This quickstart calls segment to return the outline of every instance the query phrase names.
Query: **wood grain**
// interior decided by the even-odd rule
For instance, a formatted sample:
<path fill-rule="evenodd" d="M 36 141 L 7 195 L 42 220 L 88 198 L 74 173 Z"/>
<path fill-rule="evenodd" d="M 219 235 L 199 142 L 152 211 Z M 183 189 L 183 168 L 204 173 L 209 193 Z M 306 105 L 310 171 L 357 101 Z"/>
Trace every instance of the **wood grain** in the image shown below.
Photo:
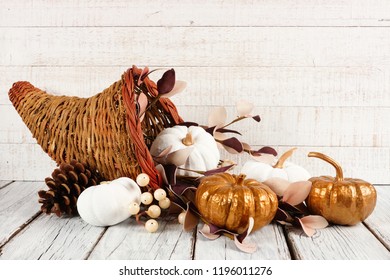
<path fill-rule="evenodd" d="M 390 107 L 390 68 L 386 66 L 356 67 L 244 67 L 237 66 L 230 67 L 175 67 L 176 78 L 188 82 L 185 91 L 173 97 L 175 104 L 182 106 L 190 105 L 197 106 L 233 106 L 239 98 L 251 101 L 257 106 L 305 107 L 309 106 L 346 107 Z M 22 80 L 28 81 L 37 87 L 50 93 L 58 95 L 70 95 L 84 97 L 89 97 L 98 93 L 119 79 L 124 71 L 133 65 L 129 65 L 109 67 L 87 66 L 46 66 L 41 67 L 23 66 L 0 66 L 0 104 L 10 104 L 8 97 L 8 91 L 14 82 Z M 158 71 L 151 75 L 152 79 L 156 81 L 161 77 L 163 71 Z M 160 65 L 155 68 L 164 67 Z"/>
<path fill-rule="evenodd" d="M 41 189 L 46 189 L 44 182 L 14 182 L 7 185 L 3 181 L 0 185 L 5 187 L 0 188 L 0 247 L 2 247 L 5 243 L 22 229 L 34 218 L 40 213 L 40 206 L 38 203 L 38 197 L 37 192 Z"/>
<path fill-rule="evenodd" d="M 15 178 L 15 180 L 27 180 L 27 178 L 34 178 L 35 181 L 43 181 L 46 177 L 50 176 L 54 169 L 57 167 L 55 162 L 45 153 L 39 145 L 35 144 L 0 144 L 0 154 L 2 155 L 0 173 L 0 178 L 3 180 L 13 180 L 10 178 Z"/>
<path fill-rule="evenodd" d="M 7 186 L 13 182 L 8 180 L 0 180 L 0 189 L 1 189 Z"/>
<path fill-rule="evenodd" d="M 45 184 L 41 182 L 11 182 L 15 180 L 43 180 L 57 166 L 39 147 L 9 102 L 7 92 L 15 81 L 26 80 L 51 93 L 87 97 L 98 93 L 116 81 L 125 70 L 135 64 L 141 66 L 175 68 L 178 79 L 189 82 L 186 91 L 172 98 L 184 119 L 206 124 L 208 112 L 215 106 L 226 106 L 230 116 L 234 118 L 236 101 L 243 99 L 252 101 L 263 120 L 260 124 L 247 120 L 236 126 L 243 134 L 242 140 L 258 148 L 267 145 L 273 146 L 280 154 L 293 146 L 300 148 L 290 160 L 303 166 L 313 175 L 334 175 L 334 170 L 322 161 L 307 158 L 307 152 L 316 151 L 328 154 L 343 166 L 345 175 L 380 184 L 390 184 L 390 129 L 388 123 L 390 112 L 390 16 L 390 2 L 386 0 L 371 1 L 321 0 L 309 3 L 304 0 L 257 1 L 243 0 L 213 0 L 202 3 L 190 0 L 113 1 L 105 0 L 96 1 L 2 0 L 0 12 L 0 189 L 0 259 L 245 259 L 390 259 L 389 187 L 378 187 L 378 202 L 374 213 L 362 224 L 352 227 L 333 226 L 317 232 L 311 239 L 298 230 L 287 227 L 285 237 L 281 226 L 269 225 L 247 239 L 260 245 L 258 250 L 253 256 L 238 252 L 231 240 L 222 237 L 214 241 L 205 240 L 200 234 L 183 232 L 176 221 L 162 221 L 158 233 L 149 234 L 132 220 L 107 229 L 89 226 L 79 218 L 60 218 L 40 214 L 35 192 Z M 250 158 L 246 155 L 228 155 L 224 152 L 221 157 L 235 160 L 239 164 L 233 172 L 240 173 L 240 165 Z M 156 81 L 162 74 L 157 71 L 152 76 Z"/>
<path fill-rule="evenodd" d="M 224 236 L 222 236 L 215 240 L 208 240 L 199 233 L 198 232 L 195 248 L 195 260 L 211 260 L 216 259 L 221 260 L 254 260 L 259 259 L 286 260 L 291 258 L 283 232 L 282 228 L 275 224 L 270 224 L 253 233 L 244 240 L 249 243 L 257 244 L 257 250 L 254 254 L 249 254 L 242 252 L 235 246 L 234 241 Z"/>
<path fill-rule="evenodd" d="M 332 226 L 318 231 L 313 237 L 309 238 L 300 230 L 288 227 L 286 229 L 287 236 L 285 237 L 281 226 L 274 224 L 269 225 L 250 235 L 246 241 L 258 244 L 258 250 L 253 254 L 246 254 L 238 251 L 230 239 L 223 237 L 213 241 L 207 240 L 198 233 L 184 232 L 176 219 L 161 221 L 159 229 L 155 234 L 148 234 L 142 226 L 131 219 L 109 228 L 89 226 L 79 217 L 74 218 L 50 216 L 42 214 L 31 221 L 32 209 L 38 205 L 28 192 L 34 190 L 34 195 L 40 182 L 15 182 L 0 190 L 0 200 L 1 236 L 4 236 L 4 229 L 23 227 L 12 235 L 12 239 L 6 238 L 0 244 L 1 249 L 0 260 L 50 259 L 59 259 L 63 260 L 78 259 L 102 259 L 121 260 L 142 259 L 185 260 L 192 259 L 199 260 L 210 259 L 227 260 L 286 259 L 343 260 L 365 259 L 370 260 L 390 259 L 390 251 L 388 247 L 389 233 L 387 209 L 390 190 L 389 186 L 376 186 L 378 193 L 378 202 L 375 211 L 365 222 L 368 228 L 361 223 L 355 226 Z"/>
<path fill-rule="evenodd" d="M 2 247 L 0 259 L 5 260 L 26 260 L 30 259 L 37 260 L 60 260 L 85 259 L 89 254 L 97 240 L 104 230 L 104 228 L 91 226 L 84 222 L 80 217 L 68 218 L 59 218 L 54 215 L 41 215 L 23 230 L 12 240 Z"/>
<path fill-rule="evenodd" d="M 372 215 L 367 218 L 364 223 L 369 229 L 384 245 L 389 251 L 390 249 L 390 215 L 388 215 L 388 209 L 390 209 L 390 186 L 376 186 L 377 194 L 377 204 L 375 209 Z"/>
<path fill-rule="evenodd" d="M 286 227 L 287 234 L 294 257 L 298 259 L 344 259 L 348 260 L 357 259 L 390 259 L 389 240 L 389 231 L 387 209 L 389 205 L 388 199 L 390 194 L 390 190 L 389 186 L 376 186 L 378 193 L 378 199 L 376 208 L 369 218 L 365 222 L 369 228 L 367 228 L 361 223 L 354 226 L 339 226 L 333 225 L 321 230 L 317 231 L 315 235 L 311 237 L 307 237 L 302 230 Z M 372 232 L 377 236 L 375 237 Z"/>
<path fill-rule="evenodd" d="M 159 230 L 155 233 L 148 233 L 143 226 L 136 223 L 134 219 L 130 219 L 109 228 L 106 232 L 92 252 L 88 259 L 98 259 L 123 260 L 130 259 L 147 260 L 166 259 L 164 260 L 176 259 L 187 260 L 192 259 L 192 246 L 194 242 L 192 232 L 184 232 L 181 225 L 175 220 L 159 220 Z"/>
<path fill-rule="evenodd" d="M 338 107 L 275 107 L 256 107 L 254 113 L 259 114 L 263 120 L 259 124 L 250 119 L 241 122 L 229 127 L 240 131 L 243 135 L 242 139 L 254 145 L 259 145 L 263 143 L 270 145 L 315 146 L 354 147 L 390 147 L 390 128 L 386 120 L 390 113 L 390 108 Z M 0 125 L 0 143 L 37 143 L 19 116 L 13 106 L 0 105 L 0 109 L 8 116 Z M 210 106 L 177 106 L 179 112 L 184 120 L 206 125 L 208 124 L 208 116 L 214 107 Z M 229 116 L 226 123 L 236 118 L 235 107 L 226 107 Z M 280 137 L 284 135 L 289 135 L 289 137 Z"/>
<path fill-rule="evenodd" d="M 292 27 L 287 29 L 282 27 L 249 27 L 245 28 L 235 27 L 152 27 L 143 29 L 136 27 L 108 27 L 104 28 L 90 27 L 60 28 L 34 28 L 30 27 L 20 28 L 6 27 L 1 30 L 0 41 L 3 42 L 0 54 L 0 66 L 81 66 L 85 65 L 94 66 L 148 65 L 152 67 L 160 65 L 169 66 L 201 66 L 226 67 L 239 66 L 243 67 L 264 66 L 289 66 L 312 67 L 336 66 L 365 67 L 389 65 L 390 59 L 388 55 L 390 42 L 390 34 L 380 27 L 352 28 L 341 27 L 337 28 Z"/>
<path fill-rule="evenodd" d="M 303 167 L 313 176 L 320 176 L 324 175 L 335 176 L 335 171 L 333 167 L 321 160 L 307 157 L 308 153 L 314 151 L 323 153 L 328 155 L 341 164 L 345 176 L 351 178 L 359 178 L 367 181 L 373 184 L 386 184 L 390 179 L 388 170 L 390 170 L 390 149 L 386 148 L 374 149 L 370 148 L 336 147 L 309 147 L 299 146 L 298 149 L 288 161 L 290 161 Z M 238 164 L 233 171 L 237 173 L 241 171 L 241 167 L 247 160 L 251 160 L 247 154 L 232 155 L 224 152 L 222 158 L 232 160 Z M 272 146 L 277 150 L 279 155 L 280 155 L 292 147 L 290 146 Z M 253 149 L 256 150 L 263 146 L 254 146 Z"/>
<path fill-rule="evenodd" d="M 306 147 L 300 147 L 291 159 L 295 163 L 303 166 L 313 175 L 330 175 L 334 176 L 334 169 L 323 161 L 306 158 L 309 151 L 317 151 L 327 154 L 342 164 L 344 172 L 347 177 L 360 178 L 375 184 L 385 184 L 390 181 L 390 174 L 388 171 L 390 168 L 390 148 L 373 148 L 350 147 L 335 147 L 310 146 Z M 0 152 L 2 156 L 0 176 L 3 180 L 26 180 L 26 178 L 39 181 L 50 175 L 56 166 L 56 163 L 50 159 L 48 155 L 36 144 L 0 144 Z M 238 165 L 233 172 L 240 172 L 240 166 L 250 158 L 246 154 L 234 155 L 223 153 L 221 158 L 235 161 Z M 293 146 L 277 146 L 273 146 L 280 154 Z M 255 150 L 263 146 L 254 146 Z"/>
<path fill-rule="evenodd" d="M 189 0 L 180 1 L 176 0 L 165 1 L 161 0 L 143 1 L 139 0 L 133 1 L 74 1 L 67 1 L 63 0 L 52 2 L 48 0 L 30 0 L 18 1 L 6 0 L 1 4 L 8 9 L 0 9 L 0 26 L 51 26 L 55 27 L 68 26 L 199 26 L 353 26 L 389 26 L 389 17 L 387 12 L 390 7 L 388 2 L 384 0 L 371 2 L 360 0 L 351 2 L 344 0 L 324 0 L 313 2 L 308 2 L 304 0 L 296 0 L 292 2 L 287 0 L 279 1 L 258 1 L 236 0 L 220 1 L 214 0 L 203 3 Z"/>
<path fill-rule="evenodd" d="M 293 252 L 294 257 L 298 259 L 307 260 L 315 259 L 316 260 L 370 260 L 377 259 L 390 260 L 390 252 L 372 235 L 370 231 L 361 224 L 350 227 L 333 226 L 320 230 L 312 238 L 308 237 L 300 230 L 293 228 L 287 228 L 288 236 Z"/>
<path fill-rule="evenodd" d="M 370 2 L 359 0 L 352 2 L 344 0 L 317 1 L 313 4 L 303 0 L 289 1 L 249 1 L 245 0 L 211 1 L 202 4 L 192 1 L 107 1 L 70 1 L 26 0 L 18 1 L 4 0 L 0 12 L 0 76 L 0 116 L 4 121 L 0 125 L 0 150 L 5 155 L 0 164 L 0 179 L 40 179 L 52 169 L 54 163 L 41 154 L 36 146 L 27 146 L 35 142 L 9 104 L 7 93 L 13 82 L 26 79 L 42 89 L 55 93 L 87 97 L 96 94 L 118 79 L 125 69 L 132 65 L 156 67 L 175 67 L 178 79 L 188 81 L 187 91 L 173 98 L 185 119 L 205 122 L 211 106 L 226 105 L 233 114 L 236 100 L 243 99 L 253 101 L 263 120 L 257 128 L 249 122 L 240 125 L 246 141 L 254 145 L 270 145 L 283 148 L 298 146 L 306 150 L 313 148 L 330 152 L 348 168 L 353 176 L 366 178 L 374 183 L 389 183 L 390 131 L 387 122 L 390 107 L 389 20 L 387 13 L 390 3 L 384 0 Z M 316 166 L 313 172 L 321 173 L 325 170 Z"/>
<path fill-rule="evenodd" d="M 257 106 L 253 113 L 261 116 L 262 120 L 259 124 L 250 119 L 235 124 L 228 128 L 239 130 L 243 135 L 242 139 L 254 145 L 278 145 L 311 146 L 356 147 L 390 147 L 390 128 L 386 120 L 390 114 L 390 107 L 386 108 L 342 107 L 278 107 L 280 106 L 267 107 Z M 185 108 L 179 106 L 178 109 L 184 120 L 197 122 L 201 124 L 208 125 L 208 115 L 214 107 L 210 106 L 185 106 Z M 228 113 L 228 117 L 226 123 L 236 118 L 237 114 L 234 107 L 226 107 Z"/>

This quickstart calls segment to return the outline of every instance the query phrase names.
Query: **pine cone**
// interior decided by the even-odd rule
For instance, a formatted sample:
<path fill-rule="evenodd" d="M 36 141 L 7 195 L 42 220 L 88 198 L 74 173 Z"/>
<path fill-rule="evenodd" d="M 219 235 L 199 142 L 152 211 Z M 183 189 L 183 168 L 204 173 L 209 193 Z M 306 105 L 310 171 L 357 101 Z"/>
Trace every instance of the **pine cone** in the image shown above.
<path fill-rule="evenodd" d="M 42 212 L 49 214 L 54 213 L 59 217 L 63 214 L 73 215 L 77 215 L 77 200 L 82 191 L 83 191 L 88 187 L 96 185 L 100 182 L 99 174 L 96 172 L 90 171 L 86 165 L 74 160 L 69 163 L 62 163 L 59 167 L 54 170 L 52 174 L 52 178 L 49 177 L 45 179 L 45 183 L 49 188 L 49 190 L 40 190 L 38 193 L 39 197 L 39 203 L 42 203 L 41 208 Z"/>

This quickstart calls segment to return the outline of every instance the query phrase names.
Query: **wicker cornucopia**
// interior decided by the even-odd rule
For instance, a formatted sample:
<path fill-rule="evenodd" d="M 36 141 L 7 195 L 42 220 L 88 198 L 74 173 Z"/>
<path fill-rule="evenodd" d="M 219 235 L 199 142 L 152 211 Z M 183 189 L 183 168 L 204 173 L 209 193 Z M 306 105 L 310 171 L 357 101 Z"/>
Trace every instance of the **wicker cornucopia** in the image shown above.
<path fill-rule="evenodd" d="M 147 173 L 150 177 L 150 186 L 155 189 L 161 185 L 161 180 L 154 166 L 153 160 L 149 152 L 149 148 L 157 134 L 165 128 L 182 122 L 174 104 L 167 98 L 156 98 L 158 94 L 156 84 L 147 77 L 144 78 L 142 83 L 137 83 L 142 71 L 134 66 L 124 73 L 120 79 L 102 92 L 89 98 L 51 95 L 35 87 L 26 81 L 16 82 L 9 91 L 9 97 L 13 105 L 44 151 L 58 164 L 68 162 L 72 159 L 85 163 L 92 169 L 96 169 L 104 179 L 111 180 L 123 176 L 134 178 L 141 172 Z M 147 96 L 149 104 L 142 119 L 139 112 L 138 95 L 142 92 Z"/>

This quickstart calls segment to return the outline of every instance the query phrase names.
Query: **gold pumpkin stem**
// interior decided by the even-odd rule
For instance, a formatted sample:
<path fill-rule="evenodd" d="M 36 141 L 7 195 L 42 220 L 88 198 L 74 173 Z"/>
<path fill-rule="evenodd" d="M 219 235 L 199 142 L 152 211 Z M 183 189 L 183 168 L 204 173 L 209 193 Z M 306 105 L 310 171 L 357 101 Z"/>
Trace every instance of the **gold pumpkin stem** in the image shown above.
<path fill-rule="evenodd" d="M 297 148 L 295 147 L 287 151 L 283 154 L 280 157 L 276 163 L 273 167 L 274 168 L 278 168 L 282 169 L 285 161 L 290 157 Z"/>
<path fill-rule="evenodd" d="M 236 183 L 238 186 L 242 186 L 243 183 L 246 177 L 246 176 L 245 174 L 242 174 L 238 175 L 236 182 Z"/>
<path fill-rule="evenodd" d="M 331 164 L 336 170 L 336 181 L 342 181 L 344 177 L 343 176 L 343 172 L 341 167 L 339 163 L 338 163 L 334 160 L 328 156 L 318 152 L 310 152 L 308 155 L 308 157 L 315 157 L 323 160 Z"/>
<path fill-rule="evenodd" d="M 182 138 L 182 143 L 186 146 L 190 146 L 194 144 L 193 138 L 191 133 L 189 131 L 186 135 L 186 136 L 183 140 Z"/>

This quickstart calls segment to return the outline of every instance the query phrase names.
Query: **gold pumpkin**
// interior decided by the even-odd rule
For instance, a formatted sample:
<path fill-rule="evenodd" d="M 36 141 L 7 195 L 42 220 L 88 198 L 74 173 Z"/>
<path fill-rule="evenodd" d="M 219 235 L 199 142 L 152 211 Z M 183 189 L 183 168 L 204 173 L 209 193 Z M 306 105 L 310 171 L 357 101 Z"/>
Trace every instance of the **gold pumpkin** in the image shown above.
<path fill-rule="evenodd" d="M 254 220 L 253 231 L 270 223 L 274 217 L 278 206 L 278 200 L 276 194 L 267 186 L 253 179 L 245 179 L 246 175 L 232 175 L 228 173 L 220 173 L 210 176 L 204 177 L 197 189 L 195 201 L 198 210 L 203 218 L 207 221 L 217 226 L 240 234 L 244 232 L 249 226 L 249 219 L 251 216 Z"/>
<path fill-rule="evenodd" d="M 335 167 L 336 171 L 336 177 L 326 176 L 314 177 L 309 179 L 312 183 L 312 188 L 306 201 L 308 208 L 311 213 L 320 215 L 332 223 L 342 225 L 354 225 L 366 219 L 374 211 L 377 196 L 375 188 L 369 183 L 360 179 L 344 178 L 341 166 L 335 161 L 329 157 L 323 154 L 315 152 L 310 152 L 307 156 L 319 158 L 329 163 Z"/>

